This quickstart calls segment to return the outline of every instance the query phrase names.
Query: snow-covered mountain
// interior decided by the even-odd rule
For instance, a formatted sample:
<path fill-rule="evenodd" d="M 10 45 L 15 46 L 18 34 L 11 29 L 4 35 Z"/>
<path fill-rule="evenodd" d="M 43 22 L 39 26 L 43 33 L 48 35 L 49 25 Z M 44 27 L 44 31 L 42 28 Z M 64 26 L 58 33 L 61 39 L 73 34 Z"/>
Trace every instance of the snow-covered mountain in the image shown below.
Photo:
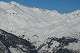
<path fill-rule="evenodd" d="M 30 7 L 24 6 L 19 4 L 15 2 L 5 3 L 7 2 L 0 2 L 0 29 L 2 29 L 17 35 L 18 36 L 25 35 L 24 39 L 25 38 L 26 39 L 30 39 L 31 42 L 37 42 L 36 45 L 38 46 L 44 42 L 45 42 L 45 40 L 49 37 L 55 36 L 55 37 L 70 36 L 74 33 L 76 32 L 80 32 L 80 10 L 77 10 L 73 12 L 67 13 L 62 14 L 55 10 L 39 9 L 40 8 Z M 36 35 L 38 36 L 35 36 Z"/>

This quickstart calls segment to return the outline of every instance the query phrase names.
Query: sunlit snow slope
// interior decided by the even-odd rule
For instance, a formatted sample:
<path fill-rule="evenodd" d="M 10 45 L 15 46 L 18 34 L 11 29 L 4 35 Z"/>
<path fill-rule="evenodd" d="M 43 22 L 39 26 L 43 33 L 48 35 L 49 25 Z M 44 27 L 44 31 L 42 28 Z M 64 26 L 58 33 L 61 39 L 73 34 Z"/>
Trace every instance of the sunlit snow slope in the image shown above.
<path fill-rule="evenodd" d="M 0 28 L 15 34 L 19 35 L 23 35 L 27 36 L 24 38 L 28 39 L 29 38 L 32 42 L 36 41 L 41 43 L 41 42 L 45 41 L 45 39 L 51 36 L 62 37 L 60 36 L 65 36 L 69 35 L 68 36 L 72 34 L 70 33 L 76 32 L 80 32 L 80 10 L 75 11 L 70 13 L 62 14 L 61 14 L 55 10 L 52 11 L 44 9 L 34 8 L 28 7 L 21 5 L 18 4 L 14 2 L 9 3 L 1 2 L 0 3 Z M 33 35 L 37 35 L 38 37 L 33 36 Z M 37 44 L 39 45 L 38 42 Z"/>

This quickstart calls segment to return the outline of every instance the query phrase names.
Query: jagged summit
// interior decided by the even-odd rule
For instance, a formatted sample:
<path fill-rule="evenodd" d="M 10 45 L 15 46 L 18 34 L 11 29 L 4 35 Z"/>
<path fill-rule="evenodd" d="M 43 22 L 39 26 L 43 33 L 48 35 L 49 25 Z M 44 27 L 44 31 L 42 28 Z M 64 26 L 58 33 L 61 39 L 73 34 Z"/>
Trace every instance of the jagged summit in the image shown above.
<path fill-rule="evenodd" d="M 6 3 L 2 2 L 4 3 L 0 3 L 0 9 L 4 11 L 5 11 L 6 14 L 18 14 L 22 12 L 22 11 L 16 4 L 10 3 Z"/>

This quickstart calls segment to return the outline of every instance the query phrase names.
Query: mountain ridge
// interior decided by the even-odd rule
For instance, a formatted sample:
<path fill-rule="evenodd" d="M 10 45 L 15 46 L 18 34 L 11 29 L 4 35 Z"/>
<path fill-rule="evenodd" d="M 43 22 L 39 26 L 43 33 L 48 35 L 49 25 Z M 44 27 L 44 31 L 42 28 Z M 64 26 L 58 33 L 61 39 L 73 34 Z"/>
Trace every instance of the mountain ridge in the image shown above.
<path fill-rule="evenodd" d="M 44 10 L 45 9 L 33 8 L 27 7 L 19 4 L 15 2 L 8 3 L 4 2 L 0 2 L 0 12 L 1 12 L 0 14 L 1 18 L 0 16 L 0 21 L 1 25 L 0 23 L 0 28 L 13 33 L 19 36 L 24 34 L 26 37 L 24 38 L 28 39 L 28 38 L 33 42 L 37 41 L 41 41 L 40 43 L 44 41 L 48 38 L 48 34 L 50 36 L 55 36 L 60 37 L 65 36 L 69 35 L 67 36 L 72 35 L 69 33 L 74 33 L 72 32 L 78 31 L 78 32 L 80 31 L 80 30 L 76 29 L 76 27 L 79 28 L 80 23 L 79 19 L 80 21 L 80 10 L 74 11 L 75 12 L 66 13 L 62 14 L 55 10 L 51 11 L 46 9 Z M 35 34 L 39 36 L 39 38 L 34 37 L 31 35 L 35 35 Z"/>

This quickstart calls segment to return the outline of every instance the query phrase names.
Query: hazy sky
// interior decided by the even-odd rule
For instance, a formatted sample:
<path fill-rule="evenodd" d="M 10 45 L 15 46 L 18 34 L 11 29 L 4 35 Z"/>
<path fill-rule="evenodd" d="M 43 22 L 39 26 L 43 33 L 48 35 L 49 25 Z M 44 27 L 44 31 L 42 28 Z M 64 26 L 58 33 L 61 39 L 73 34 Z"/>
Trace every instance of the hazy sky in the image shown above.
<path fill-rule="evenodd" d="M 19 3 L 24 5 L 36 7 L 45 9 L 54 10 L 58 10 L 60 12 L 68 12 L 78 9 L 80 9 L 80 0 L 0 0 L 1 1 L 5 1 L 10 2 L 11 1 L 15 1 Z"/>

